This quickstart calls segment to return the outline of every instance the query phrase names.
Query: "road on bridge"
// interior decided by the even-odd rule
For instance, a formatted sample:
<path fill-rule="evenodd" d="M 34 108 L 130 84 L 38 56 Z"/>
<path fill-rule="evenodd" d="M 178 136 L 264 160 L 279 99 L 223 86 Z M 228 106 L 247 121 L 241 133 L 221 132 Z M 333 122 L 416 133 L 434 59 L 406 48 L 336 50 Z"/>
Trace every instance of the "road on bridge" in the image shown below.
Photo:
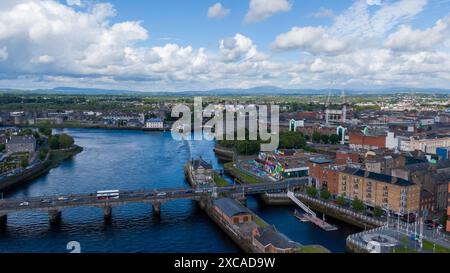
<path fill-rule="evenodd" d="M 36 210 L 41 211 L 60 210 L 70 207 L 93 206 L 100 207 L 120 205 L 131 203 L 163 203 L 169 201 L 181 199 L 189 199 L 198 200 L 203 197 L 210 196 L 214 193 L 219 194 L 223 193 L 230 194 L 238 194 L 242 193 L 246 195 L 262 194 L 268 192 L 274 192 L 285 191 L 290 188 L 300 186 L 309 182 L 307 177 L 302 179 L 298 179 L 280 182 L 263 183 L 259 184 L 232 185 L 224 187 L 206 187 L 194 189 L 190 188 L 180 189 L 159 189 L 128 191 L 120 191 L 120 195 L 115 199 L 102 200 L 98 198 L 96 193 L 86 194 L 74 194 L 54 196 L 31 197 L 23 199 L 4 199 L 0 200 L 0 215 L 5 215 L 13 212 L 24 211 L 31 211 Z"/>

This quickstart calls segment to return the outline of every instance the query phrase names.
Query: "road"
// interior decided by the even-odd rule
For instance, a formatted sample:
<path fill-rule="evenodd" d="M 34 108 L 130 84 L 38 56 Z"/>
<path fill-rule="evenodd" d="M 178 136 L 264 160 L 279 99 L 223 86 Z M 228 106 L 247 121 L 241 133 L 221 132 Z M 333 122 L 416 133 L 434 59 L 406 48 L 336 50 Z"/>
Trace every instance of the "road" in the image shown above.
<path fill-rule="evenodd" d="M 100 207 L 120 205 L 131 203 L 162 203 L 175 200 L 184 199 L 190 199 L 197 200 L 203 197 L 212 196 L 214 193 L 218 195 L 222 193 L 229 194 L 238 194 L 242 193 L 246 195 L 262 194 L 268 192 L 275 192 L 284 191 L 292 187 L 297 187 L 308 182 L 307 178 L 304 179 L 292 180 L 285 182 L 275 182 L 250 185 L 232 185 L 224 187 L 207 187 L 195 189 L 186 188 L 182 189 L 155 189 L 131 191 L 120 191 L 119 197 L 115 199 L 104 200 L 97 198 L 97 193 L 83 194 L 73 194 L 54 196 L 49 196 L 33 197 L 22 199 L 6 199 L 0 200 L 0 215 L 5 215 L 13 212 L 22 211 L 31 211 L 36 210 L 41 211 L 60 210 L 69 207 L 94 206 Z"/>

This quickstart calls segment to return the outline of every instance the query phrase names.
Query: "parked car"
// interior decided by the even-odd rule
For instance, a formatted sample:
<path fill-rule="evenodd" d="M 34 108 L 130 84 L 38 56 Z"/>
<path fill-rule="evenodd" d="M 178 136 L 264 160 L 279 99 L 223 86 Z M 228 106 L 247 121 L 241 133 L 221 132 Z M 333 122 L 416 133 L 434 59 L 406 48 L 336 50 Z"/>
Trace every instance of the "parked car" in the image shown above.
<path fill-rule="evenodd" d="M 20 202 L 20 206 L 29 206 L 29 202 L 22 202 L 21 204 Z"/>

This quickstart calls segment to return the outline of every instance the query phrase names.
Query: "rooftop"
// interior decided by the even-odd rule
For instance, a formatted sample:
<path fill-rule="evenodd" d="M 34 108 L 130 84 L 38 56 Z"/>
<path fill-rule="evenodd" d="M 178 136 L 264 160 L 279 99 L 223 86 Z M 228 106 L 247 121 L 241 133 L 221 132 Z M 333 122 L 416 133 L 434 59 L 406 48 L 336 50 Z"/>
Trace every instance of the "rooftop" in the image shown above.
<path fill-rule="evenodd" d="M 192 165 L 194 170 L 196 170 L 200 167 L 203 167 L 205 169 L 212 169 L 212 165 L 209 163 L 200 158 L 201 159 L 197 159 L 193 160 Z"/>
<path fill-rule="evenodd" d="M 214 200 L 214 205 L 217 207 L 224 213 L 229 217 L 232 217 L 241 214 L 251 214 L 250 210 L 233 199 L 229 198 L 219 198 L 221 199 Z"/>
<path fill-rule="evenodd" d="M 12 136 L 10 140 L 6 143 L 9 144 L 27 144 L 34 143 L 36 142 L 36 138 L 35 140 L 34 136 Z"/>
<path fill-rule="evenodd" d="M 255 239 L 262 244 L 262 245 L 267 246 L 270 244 L 277 248 L 282 249 L 286 249 L 298 247 L 298 244 L 292 241 L 284 235 L 280 233 L 272 226 L 268 227 L 262 227 L 258 228 L 258 231 L 259 235 L 255 235 Z"/>
<path fill-rule="evenodd" d="M 310 162 L 318 164 L 323 164 L 330 163 L 334 162 L 332 160 L 325 158 L 322 157 L 318 158 L 312 158 L 311 157 Z"/>
<path fill-rule="evenodd" d="M 409 186 L 416 185 L 412 182 L 401 178 L 391 176 L 389 175 L 377 173 L 366 171 L 362 169 L 357 169 L 348 167 L 343 170 L 343 172 L 352 175 L 361 177 L 365 177 L 372 180 L 390 184 L 393 184 L 401 186 Z"/>

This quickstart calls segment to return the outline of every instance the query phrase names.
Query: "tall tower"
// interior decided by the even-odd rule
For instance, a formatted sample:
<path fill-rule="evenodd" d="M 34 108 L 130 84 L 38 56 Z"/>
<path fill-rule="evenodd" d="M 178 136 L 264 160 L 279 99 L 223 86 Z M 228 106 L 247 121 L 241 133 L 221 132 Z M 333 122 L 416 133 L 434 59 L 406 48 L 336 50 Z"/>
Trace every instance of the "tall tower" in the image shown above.
<path fill-rule="evenodd" d="M 346 95 L 344 89 L 342 92 L 342 102 L 343 106 L 342 111 L 342 122 L 345 123 L 347 122 L 347 100 Z"/>
<path fill-rule="evenodd" d="M 325 106 L 325 117 L 326 123 L 328 126 L 329 122 L 329 111 L 330 113 L 329 109 L 331 97 L 331 89 L 328 94 L 327 100 Z"/>

